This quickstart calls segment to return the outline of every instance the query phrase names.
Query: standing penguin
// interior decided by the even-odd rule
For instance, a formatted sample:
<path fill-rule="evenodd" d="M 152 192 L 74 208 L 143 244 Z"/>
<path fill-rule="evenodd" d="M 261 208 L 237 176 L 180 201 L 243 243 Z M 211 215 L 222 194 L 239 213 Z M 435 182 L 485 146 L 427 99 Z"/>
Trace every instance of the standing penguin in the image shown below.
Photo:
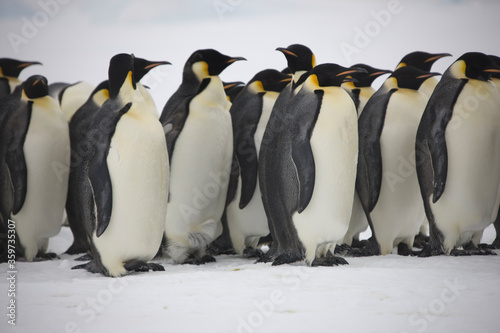
<path fill-rule="evenodd" d="M 281 228 L 275 229 L 276 224 L 271 220 L 270 209 L 271 201 L 276 201 L 280 198 L 270 194 L 272 183 L 272 179 L 280 176 L 281 171 L 274 166 L 273 161 L 280 148 L 277 138 L 283 132 L 288 121 L 288 109 L 293 98 L 300 90 L 304 81 L 307 77 L 308 73 L 316 64 L 315 56 L 309 48 L 300 44 L 293 44 L 285 48 L 280 47 L 275 50 L 282 52 L 287 60 L 288 68 L 292 75 L 292 82 L 283 89 L 277 99 L 274 105 L 262 139 L 259 155 L 259 183 L 263 204 L 265 210 L 272 239 L 272 244 L 268 252 L 258 261 L 266 262 L 274 260 L 277 257 L 282 255 L 288 258 L 284 261 L 295 261 L 303 259 L 302 248 L 297 241 L 297 236 L 294 229 L 290 229 L 290 233 Z M 283 73 L 288 74 L 288 71 L 284 69 Z"/>
<path fill-rule="evenodd" d="M 295 246 L 300 249 L 299 258 L 289 256 L 286 250 L 274 260 L 273 266 L 305 259 L 308 265 L 322 265 L 329 266 L 347 263 L 343 258 L 335 257 L 329 249 L 342 241 L 349 225 L 356 175 L 356 167 L 358 148 L 357 115 L 354 103 L 346 91 L 340 87 L 346 76 L 362 69 L 349 69 L 333 64 L 323 64 L 312 69 L 301 90 L 292 100 L 288 109 L 289 117 L 284 130 L 276 136 L 278 150 L 274 158 L 267 161 L 277 172 L 276 177 L 268 178 L 269 218 L 275 230 L 297 235 Z"/>
<path fill-rule="evenodd" d="M 258 73 L 252 78 L 234 101 L 230 111 L 233 123 L 234 143 L 234 149 L 236 156 L 236 162 L 238 166 L 238 176 L 235 180 L 237 187 L 233 197 L 229 198 L 230 203 L 227 208 L 227 215 L 229 231 L 234 249 L 241 256 L 245 249 L 255 252 L 260 238 L 269 234 L 269 229 L 265 212 L 262 203 L 258 181 L 258 156 L 264 131 L 275 102 L 279 94 L 291 80 L 291 76 L 269 69 Z"/>
<path fill-rule="evenodd" d="M 416 51 L 408 54 L 403 57 L 400 61 L 396 67 L 396 69 L 403 67 L 410 66 L 415 67 L 421 70 L 425 71 L 430 72 L 433 64 L 438 60 L 444 57 L 451 56 L 451 54 L 447 53 L 438 53 L 434 54 L 420 51 Z M 428 97 L 430 97 L 432 93 L 438 82 L 437 78 L 432 78 L 426 81 L 419 90 L 423 93 Z"/>
<path fill-rule="evenodd" d="M 500 73 L 500 69 L 485 54 L 472 52 L 461 56 L 448 68 L 430 98 L 418 128 L 416 144 L 416 162 L 418 178 L 426 215 L 430 225 L 430 240 L 419 256 L 429 256 L 443 254 L 472 254 L 478 251 L 460 250 L 456 249 L 471 242 L 476 247 L 484 229 L 496 219 L 500 200 L 500 124 L 500 96 L 494 84 L 490 80 L 492 73 Z"/>
<path fill-rule="evenodd" d="M 394 72 L 384 83 L 377 93 L 372 96 L 359 120 L 359 156 L 356 189 L 372 231 L 372 237 L 363 252 L 364 255 L 390 254 L 395 246 L 402 242 L 406 245 L 399 248 L 401 254 L 409 254 L 413 246 L 413 241 L 425 217 L 423 207 L 419 201 L 419 189 L 416 173 L 409 161 L 413 157 L 417 128 L 429 98 L 418 90 L 426 80 L 439 73 L 429 73 L 413 67 L 402 67 Z M 411 166 L 409 171 L 407 165 Z"/>
<path fill-rule="evenodd" d="M 9 146 L 3 158 L 8 168 L 13 191 L 13 197 L 11 211 L 11 219 L 15 221 L 16 231 L 24 257 L 28 261 L 32 261 L 36 258 L 48 259 L 55 258 L 54 254 L 46 253 L 49 238 L 58 234 L 60 230 L 68 184 L 68 174 L 66 157 L 69 150 L 69 135 L 67 122 L 57 102 L 48 95 L 48 85 L 44 76 L 34 75 L 24 82 L 12 101 L 9 121 L 2 126 L 3 136 L 8 135 L 5 143 Z"/>
<path fill-rule="evenodd" d="M 91 135 L 89 144 L 93 148 L 87 177 L 92 189 L 95 212 L 94 219 L 86 223 L 87 232 L 91 240 L 93 260 L 76 268 L 85 268 L 91 272 L 113 277 L 122 276 L 132 271 L 163 270 L 163 266 L 147 262 L 155 256 L 161 243 L 164 229 L 169 178 L 169 164 L 163 129 L 157 118 L 157 111 L 150 106 L 137 88 L 134 76 L 134 56 L 126 54 L 118 54 L 111 59 L 109 69 L 109 89 L 110 97 L 94 116 L 90 127 Z"/>
<path fill-rule="evenodd" d="M 171 180 L 165 231 L 166 244 L 163 248 L 163 253 L 173 259 L 175 263 L 187 263 L 200 264 L 216 260 L 205 254 L 207 245 L 218 237 L 222 231 L 221 219 L 225 205 L 233 153 L 233 140 L 231 118 L 227 106 L 228 102 L 219 75 L 225 68 L 236 61 L 245 59 L 240 57 L 230 57 L 211 49 L 197 51 L 187 60 L 190 64 L 196 59 L 193 66 L 199 75 L 204 77 L 195 93 L 179 102 L 174 111 L 170 112 L 163 122 L 171 164 Z M 187 92 L 181 88 L 184 81 L 178 91 Z M 192 66 L 187 64 L 185 68 Z"/>
<path fill-rule="evenodd" d="M 388 70 L 377 69 L 365 64 L 356 64 L 350 67 L 351 69 L 360 68 L 364 69 L 367 72 L 354 73 L 352 76 L 355 80 L 343 83 L 342 86 L 349 94 L 353 100 L 355 104 L 358 114 L 358 119 L 361 114 L 367 102 L 370 98 L 375 92 L 375 90 L 372 86 L 373 81 L 382 75 L 392 73 L 392 71 Z"/>
<path fill-rule="evenodd" d="M 81 81 L 62 88 L 56 97 L 60 105 L 61 109 L 65 115 L 69 123 L 73 116 L 76 111 L 87 101 L 90 95 L 94 90 L 95 86 L 85 81 Z"/>
<path fill-rule="evenodd" d="M 0 98 L 9 94 L 14 91 L 15 87 L 22 83 L 18 78 L 22 70 L 30 66 L 35 65 L 41 65 L 41 62 L 21 61 L 9 58 L 0 58 Z"/>

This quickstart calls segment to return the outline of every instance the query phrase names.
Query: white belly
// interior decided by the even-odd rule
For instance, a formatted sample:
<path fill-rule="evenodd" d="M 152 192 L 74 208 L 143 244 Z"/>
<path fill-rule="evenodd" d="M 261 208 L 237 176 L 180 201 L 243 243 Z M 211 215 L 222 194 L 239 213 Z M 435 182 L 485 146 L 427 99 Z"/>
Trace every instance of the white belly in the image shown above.
<path fill-rule="evenodd" d="M 306 249 L 306 260 L 310 263 L 314 258 L 318 245 L 326 243 L 338 243 L 342 241 L 349 226 L 354 193 L 358 147 L 357 116 L 354 104 L 348 94 L 340 88 L 333 87 L 327 88 L 323 100 L 323 104 L 311 137 L 311 145 L 314 156 L 316 171 L 315 187 L 310 203 L 301 214 L 295 213 L 293 219 L 299 237 Z"/>
<path fill-rule="evenodd" d="M 448 152 L 448 171 L 445 189 L 439 201 L 431 206 L 438 227 L 445 235 L 445 248 L 448 252 L 454 247 L 470 240 L 471 233 L 481 231 L 487 226 L 494 221 L 499 202 L 500 174 L 500 152 L 498 148 L 500 144 L 500 96 L 492 83 L 473 80 L 468 81 L 459 97 L 452 118 L 449 123 L 445 134 Z"/>
<path fill-rule="evenodd" d="M 33 106 L 31 119 L 23 148 L 27 167 L 27 191 L 24 205 L 18 214 L 12 217 L 16 224 L 17 233 L 24 248 L 26 259 L 30 262 L 36 255 L 42 242 L 48 238 L 57 235 L 60 230 L 67 192 L 69 168 L 69 131 L 67 122 L 56 101 L 48 97 L 38 98 Z"/>
<path fill-rule="evenodd" d="M 91 84 L 86 82 L 81 82 L 76 84 L 65 89 L 61 103 L 61 109 L 69 122 L 74 114 L 87 100 L 95 87 Z"/>
<path fill-rule="evenodd" d="M 212 77 L 212 81 L 206 89 L 191 101 L 189 115 L 182 130 L 176 142 L 172 157 L 171 168 L 170 197 L 168 207 L 165 232 L 169 241 L 181 247 L 190 247 L 190 233 L 201 233 L 205 242 L 211 242 L 223 231 L 220 221 L 224 208 L 232 159 L 233 143 L 231 117 L 225 106 L 226 101 L 220 79 Z"/>
<path fill-rule="evenodd" d="M 385 121 L 380 140 L 382 159 L 382 182 L 378 201 L 371 214 L 376 237 L 381 247 L 382 255 L 389 254 L 397 243 L 407 239 L 411 248 L 413 238 L 418 232 L 424 218 L 424 214 L 414 160 L 416 132 L 427 101 L 425 95 L 416 91 L 404 89 L 392 95 L 387 109 Z"/>
<path fill-rule="evenodd" d="M 119 121 L 112 139 L 107 159 L 107 163 L 110 174 L 112 186 L 113 204 L 111 218 L 107 229 L 98 239 L 94 233 L 93 241 L 101 256 L 101 260 L 112 276 L 118 276 L 126 273 L 122 263 L 132 259 L 147 261 L 152 259 L 159 249 L 164 231 L 168 192 L 169 171 L 168 158 L 163 128 L 157 119 L 146 110 L 140 109 L 135 104 Z"/>

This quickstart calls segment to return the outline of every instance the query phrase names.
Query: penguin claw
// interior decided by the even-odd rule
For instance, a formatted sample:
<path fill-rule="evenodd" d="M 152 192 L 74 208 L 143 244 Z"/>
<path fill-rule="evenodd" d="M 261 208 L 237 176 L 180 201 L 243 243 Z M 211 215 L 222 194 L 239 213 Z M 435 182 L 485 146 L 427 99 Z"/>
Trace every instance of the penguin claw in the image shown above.
<path fill-rule="evenodd" d="M 352 253 L 353 257 L 363 257 L 380 255 L 380 247 L 378 243 L 374 238 L 370 238 L 370 240 L 366 243 L 364 247 L 360 249 L 353 249 Z"/>
<path fill-rule="evenodd" d="M 162 265 L 154 263 L 148 263 L 149 269 L 153 271 L 165 271 L 165 269 Z"/>
<path fill-rule="evenodd" d="M 245 248 L 245 249 L 243 252 L 243 257 L 246 258 L 262 258 L 264 254 L 261 250 L 257 249 L 249 248 Z"/>
<path fill-rule="evenodd" d="M 430 242 L 418 253 L 418 257 L 424 258 L 425 257 L 437 256 L 445 254 L 441 246 L 435 246 Z"/>
<path fill-rule="evenodd" d="M 406 243 L 401 243 L 399 244 L 398 245 L 398 249 L 397 251 L 398 255 L 405 256 L 418 256 L 420 253 L 420 251 L 414 251 L 411 249 L 409 247 Z"/>
<path fill-rule="evenodd" d="M 334 253 L 336 254 L 340 254 L 344 255 L 351 254 L 353 250 L 350 245 L 344 244 L 340 244 L 342 245 L 336 245 Z"/>
<path fill-rule="evenodd" d="M 207 263 L 216 262 L 216 260 L 213 256 L 207 255 L 206 255 L 201 258 L 199 258 L 193 255 L 190 256 L 190 257 L 183 262 L 183 264 L 198 265 L 206 264 Z"/>
<path fill-rule="evenodd" d="M 284 264 L 288 264 L 303 260 L 304 258 L 303 256 L 297 253 L 290 251 L 285 251 L 285 252 L 281 254 L 273 260 L 272 266 L 275 266 Z"/>
<path fill-rule="evenodd" d="M 311 266 L 315 267 L 322 266 L 329 266 L 327 267 L 342 265 L 348 265 L 348 263 L 345 259 L 341 257 L 335 256 L 329 251 L 328 251 L 326 256 L 325 257 L 315 258 L 311 264 Z"/>

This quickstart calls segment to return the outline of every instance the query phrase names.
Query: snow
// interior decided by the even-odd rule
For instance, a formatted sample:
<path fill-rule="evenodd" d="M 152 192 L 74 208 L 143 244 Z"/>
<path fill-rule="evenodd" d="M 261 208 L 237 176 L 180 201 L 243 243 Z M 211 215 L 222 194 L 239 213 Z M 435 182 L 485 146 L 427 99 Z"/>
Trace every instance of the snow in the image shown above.
<path fill-rule="evenodd" d="M 500 326 L 498 298 L 500 294 L 500 256 L 411 258 L 392 255 L 364 258 L 347 258 L 349 266 L 311 268 L 301 264 L 273 267 L 233 256 L 217 256 L 217 262 L 199 266 L 180 266 L 164 261 L 165 272 L 150 272 L 113 279 L 70 268 L 77 264 L 74 256 L 60 255 L 60 260 L 33 263 L 19 262 L 17 266 L 16 300 L 17 326 L 8 325 L 6 316 L 0 317 L 0 332 L 221 332 L 466 332 L 475 331 L 496 332 Z M 116 1 L 25 0 L 0 3 L 0 56 L 40 61 L 45 65 L 28 67 L 21 75 L 21 80 L 35 74 L 46 75 L 50 82 L 84 80 L 96 85 L 106 78 L 109 59 L 118 52 L 133 52 L 136 56 L 154 60 L 168 60 L 174 65 L 155 68 L 142 82 L 148 86 L 160 110 L 179 84 L 185 59 L 196 49 L 211 47 L 231 56 L 245 56 L 249 61 L 235 63 L 220 75 L 224 81 L 247 81 L 262 68 L 285 68 L 285 58 L 274 48 L 295 43 L 307 44 L 315 53 L 318 63 L 333 62 L 346 66 L 362 61 L 378 68 L 391 69 L 409 51 L 450 52 L 453 56 L 438 61 L 432 70 L 443 72 L 455 58 L 468 50 L 500 55 L 498 40 L 500 2 L 491 0 L 406 0 L 306 1 L 278 0 Z M 60 234 L 50 240 L 49 249 L 60 254 L 71 244 L 72 237 L 69 228 L 63 227 Z M 8 305 L 7 264 L 0 264 L 0 298 L 4 307 Z M 490 225 L 482 241 L 489 243 L 495 238 L 495 230 Z M 10 41 L 14 33 L 24 39 L 19 45 Z M 357 49 L 357 53 L 345 53 L 346 44 Z M 36 28 L 30 31 L 27 27 L 30 23 Z"/>

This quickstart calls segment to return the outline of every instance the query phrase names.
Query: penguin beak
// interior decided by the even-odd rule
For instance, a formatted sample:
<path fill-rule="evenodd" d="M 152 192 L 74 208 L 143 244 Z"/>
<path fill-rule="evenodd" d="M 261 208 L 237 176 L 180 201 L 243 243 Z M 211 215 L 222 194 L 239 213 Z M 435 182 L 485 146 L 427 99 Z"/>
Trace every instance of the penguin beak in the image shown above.
<path fill-rule="evenodd" d="M 453 56 L 451 54 L 447 53 L 442 53 L 438 54 L 435 54 L 424 61 L 424 63 L 437 61 L 438 59 L 449 56 Z"/>
<path fill-rule="evenodd" d="M 288 82 L 288 83 L 292 81 L 292 77 L 289 77 L 285 78 L 279 81 L 281 83 Z"/>
<path fill-rule="evenodd" d="M 234 62 L 242 60 L 246 61 L 247 59 L 243 57 L 231 57 L 230 59 L 225 62 L 228 64 L 230 64 Z"/>
<path fill-rule="evenodd" d="M 279 47 L 275 49 L 277 50 L 275 51 L 279 51 L 281 52 L 298 58 L 298 55 L 286 49 L 286 48 Z"/>
<path fill-rule="evenodd" d="M 38 62 L 25 62 L 20 64 L 16 67 L 19 68 L 24 68 L 28 67 L 32 65 L 42 65 L 42 63 Z"/>
<path fill-rule="evenodd" d="M 388 70 L 379 70 L 377 71 L 370 74 L 369 73 L 369 77 L 377 77 L 385 74 L 389 74 L 393 72 L 394 71 Z"/>
<path fill-rule="evenodd" d="M 336 75 L 336 76 L 340 76 L 349 75 L 355 73 L 367 73 L 367 71 L 365 69 L 361 68 L 358 68 L 354 69 L 350 69 L 342 72 Z M 352 81 L 350 82 L 355 82 L 353 81 Z"/>
<path fill-rule="evenodd" d="M 435 76 L 443 75 L 441 73 L 433 72 L 429 73 L 427 73 L 416 77 L 416 79 L 425 79 Z"/>
<path fill-rule="evenodd" d="M 225 89 L 223 90 L 229 89 L 236 86 L 240 85 L 244 85 L 244 82 L 238 81 L 234 81 L 236 82 L 231 82 L 224 84 L 223 88 Z"/>
<path fill-rule="evenodd" d="M 483 72 L 490 73 L 500 73 L 500 68 L 489 68 L 491 69 L 487 69 L 483 70 Z"/>
<path fill-rule="evenodd" d="M 343 79 L 343 83 L 351 82 L 355 83 L 359 82 L 359 81 L 351 76 L 349 76 Z"/>
<path fill-rule="evenodd" d="M 167 61 L 157 61 L 159 62 L 154 62 L 144 67 L 145 70 L 149 70 L 158 66 L 163 65 L 171 65 L 171 63 Z"/>

